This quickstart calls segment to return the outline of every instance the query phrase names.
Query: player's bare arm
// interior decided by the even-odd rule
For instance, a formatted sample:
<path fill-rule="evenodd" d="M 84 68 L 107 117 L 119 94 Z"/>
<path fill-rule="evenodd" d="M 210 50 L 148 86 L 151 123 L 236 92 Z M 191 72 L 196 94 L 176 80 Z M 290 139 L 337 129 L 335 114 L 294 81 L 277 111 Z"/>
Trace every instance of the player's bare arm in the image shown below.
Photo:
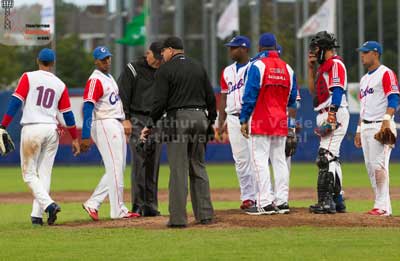
<path fill-rule="evenodd" d="M 222 140 L 222 136 L 226 130 L 226 125 L 225 123 L 227 115 L 225 109 L 226 107 L 227 95 L 226 93 L 222 93 L 220 97 L 220 102 L 218 120 L 218 134 L 219 140 Z"/>
<path fill-rule="evenodd" d="M 124 131 L 126 138 L 127 142 L 129 142 L 129 139 L 132 133 L 132 125 L 130 121 L 131 120 L 125 120 L 123 121 L 122 122 L 122 126 L 123 124 Z"/>
<path fill-rule="evenodd" d="M 359 119 L 356 132 L 354 139 L 354 144 L 356 148 L 362 148 L 361 137 L 360 132 L 361 134 L 361 119 Z"/>

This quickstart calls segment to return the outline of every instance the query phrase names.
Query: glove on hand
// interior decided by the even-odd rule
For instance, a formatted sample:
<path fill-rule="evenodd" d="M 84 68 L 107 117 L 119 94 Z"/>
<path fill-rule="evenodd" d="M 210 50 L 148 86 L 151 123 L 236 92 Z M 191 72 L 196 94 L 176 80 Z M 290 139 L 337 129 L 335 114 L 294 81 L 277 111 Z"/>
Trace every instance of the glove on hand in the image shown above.
<path fill-rule="evenodd" d="M 297 146 L 298 140 L 297 142 L 297 137 L 295 131 L 295 129 L 291 128 L 289 128 L 288 131 L 288 135 L 286 141 L 285 147 L 285 151 L 286 157 L 292 156 L 295 154 Z"/>
<path fill-rule="evenodd" d="M 385 128 L 383 129 L 382 129 L 377 133 L 374 136 L 374 138 L 382 144 L 385 145 L 394 145 L 396 142 L 396 137 L 394 133 L 392 132 L 390 128 Z"/>
<path fill-rule="evenodd" d="M 13 141 L 12 139 L 6 130 L 3 126 L 0 126 L 0 155 L 4 156 L 9 153 L 15 150 L 15 146 Z"/>

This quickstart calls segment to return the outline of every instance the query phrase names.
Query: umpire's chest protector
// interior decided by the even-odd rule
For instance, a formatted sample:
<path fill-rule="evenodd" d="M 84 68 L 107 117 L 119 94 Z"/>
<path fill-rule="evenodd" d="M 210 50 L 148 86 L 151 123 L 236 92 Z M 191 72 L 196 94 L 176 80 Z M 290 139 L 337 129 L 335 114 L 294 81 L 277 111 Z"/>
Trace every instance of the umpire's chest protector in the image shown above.
<path fill-rule="evenodd" d="M 264 73 L 260 75 L 262 80 L 261 86 L 251 121 L 251 133 L 257 135 L 287 136 L 288 132 L 287 119 L 287 105 L 290 91 L 291 81 L 289 72 L 288 72 L 286 63 L 277 56 L 271 53 L 269 57 L 264 58 L 261 60 L 265 66 L 264 69 Z"/>

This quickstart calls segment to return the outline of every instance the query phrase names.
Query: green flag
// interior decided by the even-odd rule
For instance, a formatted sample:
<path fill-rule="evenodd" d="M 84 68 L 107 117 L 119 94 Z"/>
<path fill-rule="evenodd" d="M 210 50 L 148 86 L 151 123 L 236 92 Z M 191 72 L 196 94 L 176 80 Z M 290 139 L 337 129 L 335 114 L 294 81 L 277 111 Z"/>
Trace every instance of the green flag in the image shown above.
<path fill-rule="evenodd" d="M 132 21 L 127 24 L 125 28 L 125 32 L 123 38 L 117 39 L 116 42 L 120 44 L 134 46 L 145 45 L 146 39 L 145 33 L 146 29 L 145 20 L 146 22 L 146 14 L 145 10 L 138 15 L 132 18 Z"/>

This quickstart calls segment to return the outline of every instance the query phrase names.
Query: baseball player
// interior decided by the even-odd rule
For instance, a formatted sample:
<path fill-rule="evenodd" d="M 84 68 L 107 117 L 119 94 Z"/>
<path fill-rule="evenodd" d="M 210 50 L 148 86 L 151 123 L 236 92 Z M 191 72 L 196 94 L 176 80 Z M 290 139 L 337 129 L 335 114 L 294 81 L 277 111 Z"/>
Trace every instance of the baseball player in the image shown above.
<path fill-rule="evenodd" d="M 242 98 L 244 91 L 244 83 L 248 68 L 250 64 L 249 59 L 250 40 L 244 36 L 235 36 L 229 43 L 225 44 L 229 49 L 230 58 L 235 62 L 223 69 L 220 81 L 221 89 L 218 123 L 218 136 L 221 138 L 227 127 L 230 142 L 235 163 L 236 172 L 238 177 L 241 193 L 240 197 L 242 202 L 240 207 L 243 211 L 254 206 L 256 195 L 254 181 L 254 174 L 251 165 L 249 144 L 248 139 L 244 138 L 240 131 L 240 123 L 239 119 L 241 108 Z"/>
<path fill-rule="evenodd" d="M 93 54 L 96 68 L 87 81 L 84 93 L 84 104 L 83 109 L 84 121 L 82 132 L 81 151 L 86 152 L 90 147 L 90 136 L 94 140 L 101 155 L 105 166 L 105 173 L 92 195 L 82 206 L 94 221 L 99 221 L 98 212 L 100 206 L 108 194 L 110 205 L 110 215 L 112 219 L 127 218 L 132 218 L 140 216 L 140 214 L 129 212 L 123 201 L 123 188 L 124 190 L 123 176 L 126 163 L 126 139 L 122 122 L 125 118 L 122 103 L 119 97 L 118 87 L 113 77 L 109 74 L 112 55 L 106 47 L 100 46 L 94 49 Z"/>
<path fill-rule="evenodd" d="M 357 50 L 360 52 L 362 62 L 368 71 L 361 79 L 359 96 L 361 105 L 360 118 L 354 141 L 356 147 L 362 147 L 367 170 L 375 196 L 374 208 L 367 213 L 371 215 L 382 216 L 388 216 L 392 214 L 391 204 L 389 192 L 389 161 L 391 150 L 395 142 L 396 131 L 393 116 L 399 104 L 399 94 L 397 78 L 393 71 L 380 63 L 380 57 L 382 54 L 382 47 L 378 42 L 372 41 L 367 41 Z M 391 139 L 385 140 L 387 134 Z"/>
<path fill-rule="evenodd" d="M 56 118 L 58 110 L 62 113 L 72 139 L 72 148 L 74 156 L 78 155 L 80 151 L 74 116 L 72 112 L 67 87 L 62 81 L 51 72 L 55 62 L 55 53 L 52 49 L 45 48 L 40 51 L 37 60 L 39 70 L 24 73 L 20 79 L 17 88 L 10 99 L 7 112 L 3 117 L 0 128 L 4 129 L 8 127 L 19 108 L 23 105 L 23 112 L 21 121 L 22 129 L 21 133 L 20 152 L 23 180 L 27 183 L 33 194 L 34 198 L 31 216 L 32 225 L 43 225 L 43 212 L 47 212 L 48 216 L 47 221 L 48 225 L 53 225 L 57 218 L 57 213 L 61 211 L 60 205 L 56 204 L 49 194 L 52 169 L 59 142 L 59 135 L 57 131 L 57 126 L 58 122 Z"/>
<path fill-rule="evenodd" d="M 288 124 L 287 107 L 296 102 L 297 90 L 293 85 L 293 71 L 284 61 L 279 58 L 279 54 L 276 48 L 276 39 L 274 35 L 270 33 L 266 33 L 261 36 L 259 41 L 260 57 L 263 57 L 251 64 L 246 82 L 241 113 L 240 115 L 241 131 L 246 138 L 250 137 L 250 147 L 251 159 L 255 175 L 255 181 L 258 191 L 257 202 L 255 206 L 245 211 L 250 215 L 257 215 L 281 213 L 286 213 L 290 212 L 288 203 L 289 181 L 289 173 L 285 156 L 285 148 L 286 138 L 288 134 Z M 270 158 L 274 174 L 274 189 L 273 191 L 268 162 Z"/>
<path fill-rule="evenodd" d="M 346 133 L 349 121 L 349 115 L 345 92 L 347 88 L 347 75 L 345 66 L 341 58 L 335 54 L 335 48 L 339 47 L 336 42 L 334 35 L 322 30 L 312 37 L 310 44 L 310 49 L 308 61 L 309 90 L 314 97 L 314 109 L 318 114 L 316 119 L 317 123 L 317 127 L 315 133 L 321 137 L 317 160 L 317 164 L 319 169 L 317 186 L 318 196 L 318 203 L 310 207 L 310 212 L 319 214 L 334 213 L 338 212 L 343 213 L 346 209 L 343 198 L 342 183 L 342 173 L 339 158 L 340 146 Z M 315 71 L 315 66 L 318 62 L 319 66 Z"/>

